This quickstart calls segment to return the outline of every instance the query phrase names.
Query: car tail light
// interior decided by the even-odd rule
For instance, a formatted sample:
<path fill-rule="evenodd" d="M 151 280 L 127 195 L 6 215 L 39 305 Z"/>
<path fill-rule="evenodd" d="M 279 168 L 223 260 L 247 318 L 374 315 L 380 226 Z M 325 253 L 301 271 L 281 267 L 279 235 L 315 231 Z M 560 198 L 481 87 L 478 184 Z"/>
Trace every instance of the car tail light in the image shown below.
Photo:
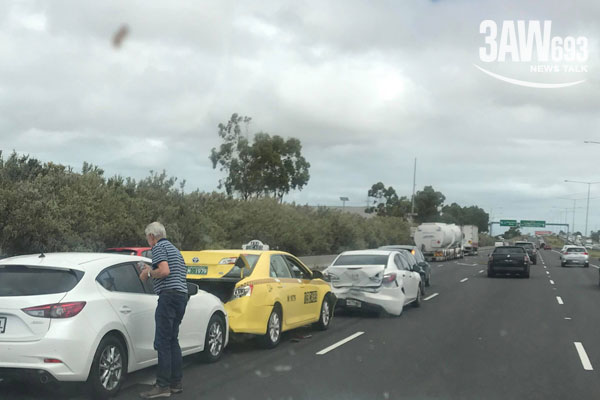
<path fill-rule="evenodd" d="M 60 303 L 31 307 L 22 309 L 22 311 L 29 315 L 34 317 L 49 318 L 69 318 L 77 315 L 85 306 L 86 302 L 70 302 L 66 303 Z"/>
<path fill-rule="evenodd" d="M 44 363 L 48 363 L 55 364 L 62 363 L 62 361 L 58 359 L 50 358 L 44 358 Z"/>
<path fill-rule="evenodd" d="M 396 273 L 388 273 L 390 274 L 385 274 L 383 278 L 382 283 L 391 283 L 396 281 Z"/>
<path fill-rule="evenodd" d="M 249 296 L 252 294 L 253 289 L 253 285 L 244 285 L 234 289 L 233 297 L 234 299 Z"/>
<path fill-rule="evenodd" d="M 237 257 L 228 257 L 220 260 L 218 264 L 221 265 L 231 264 L 235 264 Z"/>
<path fill-rule="evenodd" d="M 524 257 L 524 262 L 527 262 L 528 261 L 528 257 L 526 254 Z"/>
<path fill-rule="evenodd" d="M 583 255 L 588 255 L 588 252 L 584 252 Z"/>

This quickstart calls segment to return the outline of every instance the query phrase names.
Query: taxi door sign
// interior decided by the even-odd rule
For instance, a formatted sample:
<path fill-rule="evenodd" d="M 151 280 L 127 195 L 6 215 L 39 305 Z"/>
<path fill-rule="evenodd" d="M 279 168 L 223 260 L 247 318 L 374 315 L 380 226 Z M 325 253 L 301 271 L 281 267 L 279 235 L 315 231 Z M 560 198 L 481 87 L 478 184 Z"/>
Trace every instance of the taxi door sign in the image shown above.
<path fill-rule="evenodd" d="M 315 303 L 317 302 L 317 291 L 310 291 L 304 293 L 304 304 Z"/>

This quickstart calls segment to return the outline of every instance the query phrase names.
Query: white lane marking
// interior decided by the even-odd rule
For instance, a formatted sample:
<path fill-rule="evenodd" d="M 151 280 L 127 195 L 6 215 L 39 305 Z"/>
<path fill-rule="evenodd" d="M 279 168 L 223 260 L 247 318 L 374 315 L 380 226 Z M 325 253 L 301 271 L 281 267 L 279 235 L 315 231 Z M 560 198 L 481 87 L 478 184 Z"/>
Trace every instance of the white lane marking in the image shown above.
<path fill-rule="evenodd" d="M 570 320 L 573 318 L 569 317 L 564 317 L 565 320 Z"/>
<path fill-rule="evenodd" d="M 545 271 L 547 275 L 548 274 L 549 275 L 550 274 L 549 271 Z"/>
<path fill-rule="evenodd" d="M 463 278 L 463 279 L 459 281 L 462 283 L 468 280 L 468 278 Z"/>
<path fill-rule="evenodd" d="M 585 350 L 581 342 L 574 342 L 577 351 L 584 369 L 589 371 L 593 370 L 593 368 Z"/>
<path fill-rule="evenodd" d="M 562 305 L 564 304 L 562 298 L 560 296 L 556 296 L 556 301 L 557 299 L 558 304 Z"/>
<path fill-rule="evenodd" d="M 600 269 L 600 267 L 596 265 L 592 264 L 590 264 L 591 266 L 595 268 Z"/>
<path fill-rule="evenodd" d="M 468 266 L 473 266 L 478 264 L 468 264 L 456 262 L 457 265 Z"/>
<path fill-rule="evenodd" d="M 541 257 L 541 253 L 538 252 L 538 256 L 539 256 L 543 264 L 545 264 L 545 262 L 542 256 Z"/>
<path fill-rule="evenodd" d="M 554 281 L 553 280 L 549 280 L 550 282 L 550 284 L 554 285 Z"/>
<path fill-rule="evenodd" d="M 316 353 L 318 355 L 323 355 L 348 342 L 364 334 L 364 332 L 360 331 L 352 335 L 342 340 L 341 340 L 334 344 Z"/>
<path fill-rule="evenodd" d="M 485 270 L 480 270 L 479 273 L 483 273 L 484 271 Z"/>
<path fill-rule="evenodd" d="M 548 269 L 547 268 L 544 264 L 544 269 Z"/>
<path fill-rule="evenodd" d="M 439 293 L 433 293 L 433 294 L 423 299 L 425 301 L 429 300 L 439 295 Z"/>

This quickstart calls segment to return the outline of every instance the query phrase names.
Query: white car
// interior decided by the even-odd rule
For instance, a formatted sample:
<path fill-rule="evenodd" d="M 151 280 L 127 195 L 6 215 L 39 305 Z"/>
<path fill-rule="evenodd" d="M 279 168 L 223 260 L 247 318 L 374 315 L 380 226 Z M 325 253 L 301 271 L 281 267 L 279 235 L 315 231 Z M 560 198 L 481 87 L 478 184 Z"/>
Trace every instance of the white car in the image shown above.
<path fill-rule="evenodd" d="M 22 376 L 30 374 L 40 381 L 86 381 L 94 396 L 102 398 L 114 395 L 119 389 L 127 373 L 157 364 L 157 354 L 153 346 L 155 327 L 154 315 L 158 297 L 153 293 L 151 281 L 143 282 L 139 279 L 138 261 L 151 262 L 143 257 L 101 253 L 56 253 L 14 257 L 0 260 L 0 374 L 9 370 Z M 189 300 L 179 333 L 179 342 L 184 355 L 202 352 L 206 361 L 212 362 L 220 358 L 228 340 L 228 319 L 222 303 L 211 294 L 198 290 L 197 285 L 189 284 Z"/>
<path fill-rule="evenodd" d="M 561 267 L 565 267 L 569 265 L 581 265 L 586 268 L 589 268 L 589 256 L 588 252 L 586 248 L 582 246 L 569 246 L 560 254 Z"/>
<path fill-rule="evenodd" d="M 337 305 L 341 307 L 381 312 L 382 311 L 392 315 L 400 315 L 405 305 L 412 303 L 416 308 L 421 304 L 421 277 L 418 272 L 412 271 L 408 263 L 397 251 L 383 250 L 361 250 L 359 251 L 349 251 L 341 253 L 323 273 L 326 280 L 330 281 L 333 293 L 338 297 Z"/>

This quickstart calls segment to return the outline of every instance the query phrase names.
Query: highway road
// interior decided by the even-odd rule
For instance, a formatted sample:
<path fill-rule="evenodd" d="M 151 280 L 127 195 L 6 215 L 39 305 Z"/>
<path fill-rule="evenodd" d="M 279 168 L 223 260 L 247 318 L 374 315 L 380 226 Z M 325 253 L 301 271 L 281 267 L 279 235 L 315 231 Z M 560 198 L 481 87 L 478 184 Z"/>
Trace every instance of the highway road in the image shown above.
<path fill-rule="evenodd" d="M 486 274 L 487 250 L 478 255 L 448 262 L 433 263 L 432 285 L 421 308 L 407 307 L 401 317 L 379 317 L 357 313 L 337 313 L 329 331 L 319 332 L 308 328 L 286 334 L 277 349 L 263 350 L 250 340 L 231 343 L 221 361 L 210 365 L 201 364 L 194 355 L 185 359 L 184 394 L 173 396 L 177 399 L 230 399 L 234 400 L 269 399 L 374 399 L 596 399 L 600 391 L 600 314 L 597 310 L 600 303 L 597 268 L 560 268 L 558 252 L 541 250 L 538 265 L 532 266 L 531 279 L 508 277 L 488 278 Z M 82 385 L 40 386 L 14 382 L 1 382 L 0 399 L 83 399 Z M 116 399 L 134 399 L 153 382 L 153 368 L 130 375 L 126 386 Z"/>

